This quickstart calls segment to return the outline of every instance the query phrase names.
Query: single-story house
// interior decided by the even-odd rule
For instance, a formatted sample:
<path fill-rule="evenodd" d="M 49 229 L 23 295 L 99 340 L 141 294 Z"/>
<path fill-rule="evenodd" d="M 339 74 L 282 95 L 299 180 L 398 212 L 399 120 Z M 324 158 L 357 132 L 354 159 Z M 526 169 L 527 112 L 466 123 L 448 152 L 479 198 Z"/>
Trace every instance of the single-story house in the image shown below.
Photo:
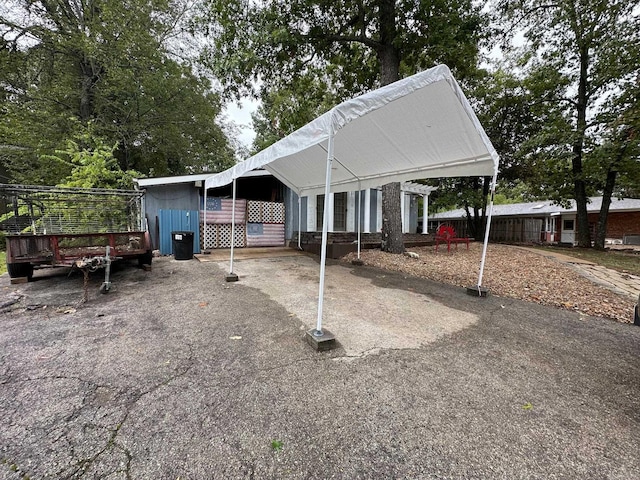
<path fill-rule="evenodd" d="M 212 174 L 198 174 L 168 177 L 136 179 L 137 187 L 145 190 L 144 211 L 148 222 L 153 248 L 164 254 L 171 254 L 171 231 L 194 231 L 194 253 L 213 248 L 230 248 L 232 185 L 207 190 L 207 229 L 204 228 L 204 181 Z M 237 180 L 235 247 L 284 245 L 297 237 L 298 227 L 303 232 L 321 232 L 324 207 L 324 195 L 312 195 L 302 197 L 298 206 L 298 195 L 265 170 L 251 170 Z M 360 231 L 364 233 L 380 233 L 382 224 L 382 196 L 380 187 L 353 192 L 332 193 L 330 199 L 329 232 L 358 232 L 357 216 L 360 211 Z M 406 181 L 402 184 L 403 200 L 401 204 L 404 233 L 426 233 L 426 230 L 418 232 L 418 216 L 427 214 L 429 193 L 436 188 Z"/>
<path fill-rule="evenodd" d="M 575 200 L 568 209 L 548 201 L 538 201 L 504 205 L 494 205 L 490 235 L 490 241 L 517 242 L 539 242 L 575 244 L 577 226 Z M 614 199 L 611 203 L 608 219 L 606 241 L 611 244 L 640 244 L 640 199 Z M 463 208 L 440 213 L 435 213 L 429 216 L 429 228 L 435 230 L 441 223 L 451 223 L 462 236 L 466 233 L 466 213 Z M 591 197 L 588 204 L 588 216 L 592 239 L 595 235 L 595 230 L 603 197 Z"/>

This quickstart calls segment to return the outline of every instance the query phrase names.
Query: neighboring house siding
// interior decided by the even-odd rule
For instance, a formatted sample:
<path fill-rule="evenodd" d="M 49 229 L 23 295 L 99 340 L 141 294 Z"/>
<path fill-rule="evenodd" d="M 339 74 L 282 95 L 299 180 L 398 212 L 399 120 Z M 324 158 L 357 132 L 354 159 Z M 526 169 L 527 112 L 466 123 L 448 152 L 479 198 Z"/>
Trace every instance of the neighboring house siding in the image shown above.
<path fill-rule="evenodd" d="M 608 216 L 607 225 L 607 232 L 606 237 L 611 238 L 622 239 L 626 235 L 640 234 L 640 212 L 610 212 Z M 597 224 L 598 220 L 598 214 L 589 214 L 589 223 Z"/>

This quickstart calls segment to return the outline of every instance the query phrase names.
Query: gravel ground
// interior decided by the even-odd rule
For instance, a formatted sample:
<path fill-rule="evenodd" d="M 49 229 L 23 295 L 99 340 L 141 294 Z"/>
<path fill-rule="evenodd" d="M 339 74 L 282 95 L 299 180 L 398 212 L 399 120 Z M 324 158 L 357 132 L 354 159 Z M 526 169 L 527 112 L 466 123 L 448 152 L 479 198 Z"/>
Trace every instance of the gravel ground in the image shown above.
<path fill-rule="evenodd" d="M 493 244 L 488 246 L 483 282 L 493 295 L 518 299 L 567 309 L 594 316 L 609 318 L 625 323 L 632 322 L 633 302 L 628 299 L 590 281 L 579 274 L 570 265 L 517 247 Z M 477 285 L 482 247 L 482 243 L 471 243 L 468 251 L 463 245 L 449 253 L 442 249 L 437 254 L 432 247 L 411 248 L 406 251 L 418 254 L 418 258 L 402 255 L 394 255 L 375 250 L 362 250 L 361 257 L 365 264 L 457 286 L 468 286 Z M 356 254 L 352 253 L 342 258 L 349 262 L 356 258 Z"/>

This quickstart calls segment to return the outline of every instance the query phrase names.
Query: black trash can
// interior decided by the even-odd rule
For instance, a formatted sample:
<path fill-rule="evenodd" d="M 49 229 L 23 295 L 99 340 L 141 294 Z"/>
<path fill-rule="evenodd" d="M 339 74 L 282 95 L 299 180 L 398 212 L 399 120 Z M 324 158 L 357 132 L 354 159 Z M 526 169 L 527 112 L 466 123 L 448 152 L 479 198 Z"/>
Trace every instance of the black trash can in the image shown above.
<path fill-rule="evenodd" d="M 175 260 L 190 260 L 193 256 L 194 233 L 190 231 L 171 231 L 172 239 L 172 248 Z"/>

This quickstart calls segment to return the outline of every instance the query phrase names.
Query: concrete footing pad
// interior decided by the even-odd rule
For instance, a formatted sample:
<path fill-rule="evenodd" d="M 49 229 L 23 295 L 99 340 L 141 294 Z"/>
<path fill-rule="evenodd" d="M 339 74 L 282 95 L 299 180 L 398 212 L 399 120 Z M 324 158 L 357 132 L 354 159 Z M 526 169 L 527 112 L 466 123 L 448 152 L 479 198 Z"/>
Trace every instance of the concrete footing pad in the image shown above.
<path fill-rule="evenodd" d="M 238 275 L 234 273 L 229 273 L 225 276 L 225 280 L 228 282 L 237 282 L 239 279 Z"/>
<path fill-rule="evenodd" d="M 466 290 L 467 294 L 472 296 L 481 297 L 487 297 L 489 293 L 489 291 L 486 287 L 478 286 L 469 286 Z"/>
<path fill-rule="evenodd" d="M 333 349 L 337 347 L 337 343 L 333 334 L 326 329 L 319 332 L 315 329 L 311 329 L 306 332 L 305 337 L 306 341 L 317 351 L 324 351 Z"/>

